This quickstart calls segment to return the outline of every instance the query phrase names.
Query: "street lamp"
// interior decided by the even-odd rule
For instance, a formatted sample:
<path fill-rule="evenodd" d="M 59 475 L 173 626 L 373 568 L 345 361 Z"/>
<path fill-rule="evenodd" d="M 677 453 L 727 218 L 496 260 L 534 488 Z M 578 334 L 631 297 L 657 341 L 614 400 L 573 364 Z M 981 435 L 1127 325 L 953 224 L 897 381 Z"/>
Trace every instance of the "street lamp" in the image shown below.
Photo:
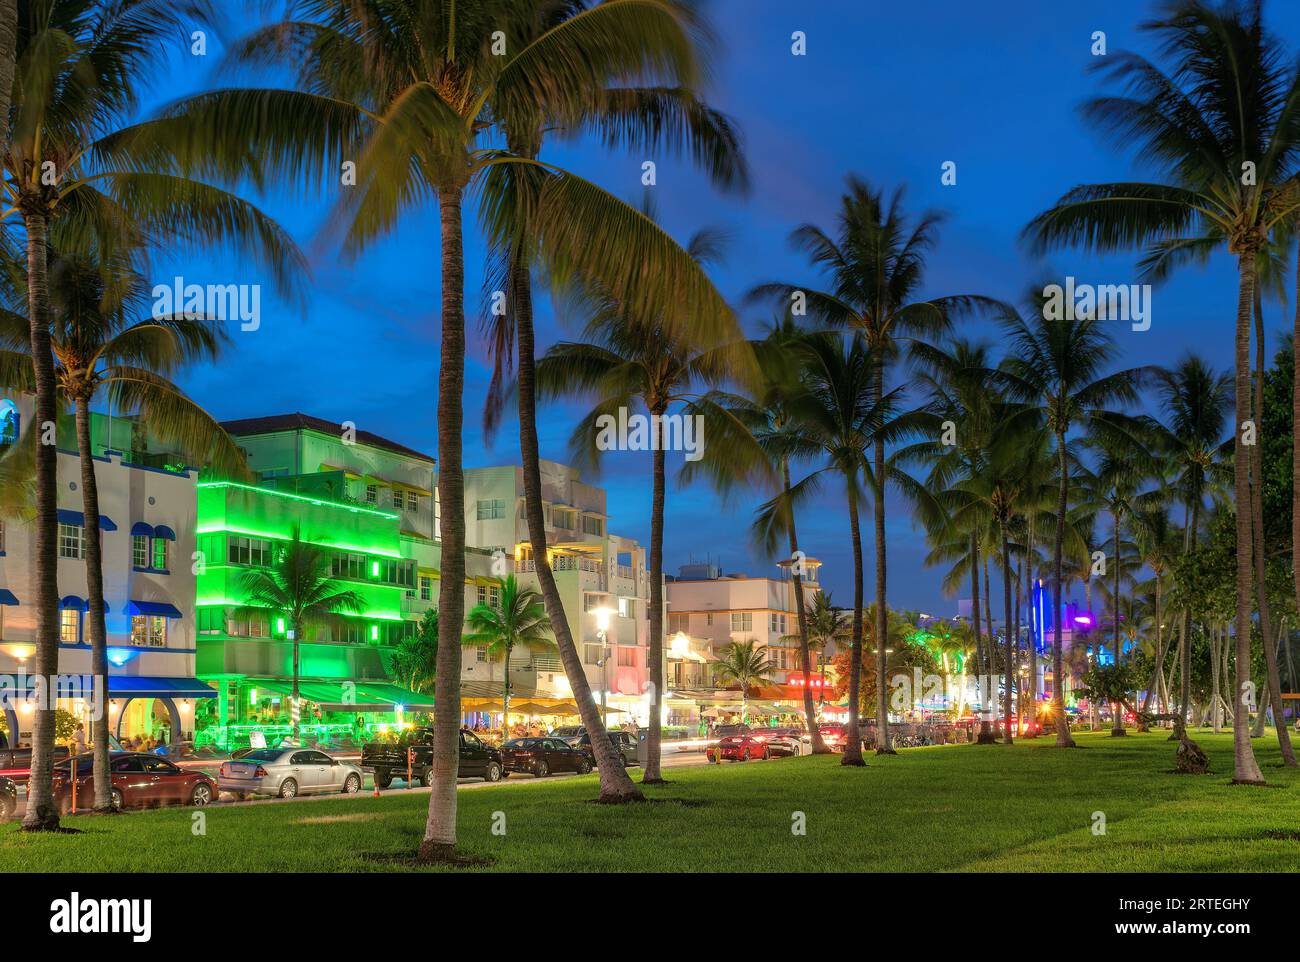
<path fill-rule="evenodd" d="M 597 663 L 601 670 L 601 705 L 602 725 L 607 721 L 607 692 L 608 686 L 606 666 L 608 662 L 611 650 L 608 641 L 608 631 L 611 617 L 614 613 L 614 609 L 604 606 L 592 609 L 592 613 L 595 617 L 597 625 L 597 635 L 602 651 Z"/>

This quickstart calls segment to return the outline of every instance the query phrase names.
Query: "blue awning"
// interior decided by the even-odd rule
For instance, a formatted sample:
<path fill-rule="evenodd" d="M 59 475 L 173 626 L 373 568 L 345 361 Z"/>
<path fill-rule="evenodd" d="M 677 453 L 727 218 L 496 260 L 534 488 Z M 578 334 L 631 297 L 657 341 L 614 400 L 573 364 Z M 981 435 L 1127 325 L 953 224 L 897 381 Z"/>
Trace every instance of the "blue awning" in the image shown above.
<path fill-rule="evenodd" d="M 131 600 L 127 607 L 127 613 L 131 615 L 152 616 L 159 616 L 169 618 L 182 618 L 183 616 L 179 609 L 169 603 Z"/>
<path fill-rule="evenodd" d="M 147 676 L 126 676 L 109 674 L 109 695 L 116 697 L 181 697 L 196 698 L 216 697 L 217 691 L 196 678 Z"/>
<path fill-rule="evenodd" d="M 83 512 L 66 509 L 57 509 L 57 522 L 71 525 L 84 526 L 85 518 Z M 117 525 L 109 518 L 101 514 L 99 518 L 99 526 L 101 531 L 117 531 Z"/>
<path fill-rule="evenodd" d="M 132 536 L 141 536 L 150 537 L 154 535 L 155 529 L 150 525 L 144 522 L 137 522 L 133 524 L 130 532 Z"/>
<path fill-rule="evenodd" d="M 154 530 L 154 536 L 162 539 L 176 541 L 176 536 L 174 532 L 170 527 L 163 525 L 158 525 Z"/>
<path fill-rule="evenodd" d="M 59 603 L 59 609 L 71 609 L 83 612 L 88 611 L 88 600 L 76 596 L 70 595 L 61 599 Z"/>
<path fill-rule="evenodd" d="M 0 605 L 13 606 L 19 605 L 19 602 L 15 595 L 9 590 L 4 588 L 0 588 Z"/>

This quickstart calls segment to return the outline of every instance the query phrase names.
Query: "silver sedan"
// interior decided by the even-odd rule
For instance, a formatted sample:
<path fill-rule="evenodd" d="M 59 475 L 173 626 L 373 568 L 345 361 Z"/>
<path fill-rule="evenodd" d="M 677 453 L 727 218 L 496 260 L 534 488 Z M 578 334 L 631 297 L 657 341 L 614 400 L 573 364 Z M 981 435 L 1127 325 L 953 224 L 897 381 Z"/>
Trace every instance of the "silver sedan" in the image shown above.
<path fill-rule="evenodd" d="M 257 749 L 222 764 L 218 780 L 218 791 L 233 793 L 238 799 L 254 795 L 268 795 L 290 798 L 300 795 L 330 792 L 357 793 L 361 787 L 364 773 L 357 767 L 340 761 L 318 750 L 296 747 Z"/>

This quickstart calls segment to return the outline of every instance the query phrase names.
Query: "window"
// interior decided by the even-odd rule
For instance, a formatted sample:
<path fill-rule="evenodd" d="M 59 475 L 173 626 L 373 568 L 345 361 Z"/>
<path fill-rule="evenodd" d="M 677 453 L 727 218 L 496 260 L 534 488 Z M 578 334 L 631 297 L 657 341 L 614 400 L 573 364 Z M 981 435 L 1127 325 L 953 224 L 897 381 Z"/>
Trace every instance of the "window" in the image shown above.
<path fill-rule="evenodd" d="M 478 605 L 485 605 L 487 597 L 487 590 L 485 585 L 479 584 L 476 589 L 476 600 Z"/>
<path fill-rule="evenodd" d="M 367 504 L 376 505 L 378 501 L 378 486 L 373 484 L 367 484 L 365 490 L 365 500 Z"/>
<path fill-rule="evenodd" d="M 500 592 L 498 588 L 494 586 L 490 586 L 488 589 L 488 603 L 490 607 L 497 608 L 500 603 Z"/>
<path fill-rule="evenodd" d="M 599 664 L 602 658 L 603 650 L 603 646 L 598 643 L 592 643 L 588 642 L 583 644 L 583 662 L 586 664 L 595 665 Z"/>
<path fill-rule="evenodd" d="M 415 564 L 414 560 L 391 559 L 380 562 L 381 580 L 387 583 L 412 588 L 415 584 Z"/>
<path fill-rule="evenodd" d="M 415 492 L 409 492 L 408 490 L 406 497 L 407 509 L 413 512 L 418 510 L 419 498 Z"/>
<path fill-rule="evenodd" d="M 752 630 L 752 612 L 737 612 L 731 614 L 730 618 L 732 631 L 748 631 Z"/>
<path fill-rule="evenodd" d="M 146 568 L 148 565 L 148 536 L 142 535 L 133 535 L 131 540 L 132 542 L 132 563 L 135 568 Z"/>
<path fill-rule="evenodd" d="M 620 597 L 618 601 L 618 608 L 619 616 L 625 618 L 635 618 L 636 614 L 635 601 L 632 599 Z"/>
<path fill-rule="evenodd" d="M 366 556 L 361 554 L 349 553 L 336 555 L 332 560 L 332 572 L 334 577 L 338 577 L 359 580 L 366 578 Z"/>
<path fill-rule="evenodd" d="M 713 614 L 713 612 L 706 613 L 706 625 L 711 627 L 713 624 Z"/>
<path fill-rule="evenodd" d="M 477 519 L 482 520 L 501 519 L 505 517 L 505 501 L 501 499 L 477 500 Z"/>
<path fill-rule="evenodd" d="M 391 490 L 391 503 L 393 508 L 399 510 L 403 507 L 404 501 L 404 492 L 396 487 Z"/>
<path fill-rule="evenodd" d="M 488 660 L 488 648 L 485 646 L 476 646 L 476 660 L 480 663 L 486 663 Z"/>
<path fill-rule="evenodd" d="M 598 517 L 584 516 L 582 524 L 584 533 L 599 536 L 603 534 L 603 519 Z"/>
<path fill-rule="evenodd" d="M 74 644 L 79 641 L 79 626 L 80 612 L 72 608 L 63 608 L 60 613 L 60 642 Z"/>
<path fill-rule="evenodd" d="M 227 555 L 228 563 L 236 565 L 255 566 L 268 566 L 273 562 L 271 541 L 262 539 L 232 536 L 229 540 Z M 157 551 L 156 544 L 159 539 L 155 539 L 155 556 Z M 164 548 L 163 560 L 165 565 L 166 556 Z"/>
<path fill-rule="evenodd" d="M 680 613 L 676 614 L 670 613 L 668 616 L 668 633 L 689 632 L 689 613 Z"/>
<path fill-rule="evenodd" d="M 162 571 L 167 570 L 168 564 L 168 542 L 165 538 L 153 538 L 152 549 L 152 567 L 157 570 Z"/>
<path fill-rule="evenodd" d="M 75 559 L 85 559 L 84 529 L 82 525 L 59 523 L 58 528 L 58 541 L 59 557 Z"/>
<path fill-rule="evenodd" d="M 621 667 L 636 667 L 637 661 L 635 648 L 624 648 L 620 647 L 617 651 L 617 664 Z"/>
<path fill-rule="evenodd" d="M 360 645 L 367 643 L 368 635 L 365 623 L 352 619 L 339 618 L 336 626 L 338 640 L 345 644 Z"/>
<path fill-rule="evenodd" d="M 422 601 L 432 601 L 432 577 L 423 575 L 419 577 L 419 594 Z"/>
<path fill-rule="evenodd" d="M 576 512 L 572 510 L 557 508 L 553 510 L 553 526 L 557 528 L 570 529 L 574 529 L 576 520 Z"/>
<path fill-rule="evenodd" d="M 159 616 L 143 616 L 137 615 L 132 617 L 131 641 L 134 646 L 165 647 L 166 643 L 166 618 Z"/>

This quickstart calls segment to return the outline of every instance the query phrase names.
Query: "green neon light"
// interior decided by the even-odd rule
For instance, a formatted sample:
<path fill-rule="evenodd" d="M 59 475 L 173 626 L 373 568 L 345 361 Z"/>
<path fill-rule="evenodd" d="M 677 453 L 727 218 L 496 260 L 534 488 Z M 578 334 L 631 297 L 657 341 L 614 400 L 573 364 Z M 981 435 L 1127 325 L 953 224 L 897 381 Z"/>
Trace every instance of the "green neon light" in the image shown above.
<path fill-rule="evenodd" d="M 380 576 L 380 563 L 376 561 L 372 563 L 372 576 L 376 578 Z"/>
<path fill-rule="evenodd" d="M 258 530 L 228 526 L 214 526 L 195 529 L 197 535 L 227 533 L 267 539 L 277 541 L 286 541 L 290 539 L 282 533 L 274 533 Z M 343 550 L 382 555 L 381 556 L 402 559 L 400 552 L 384 548 L 362 546 L 338 542 L 326 542 L 307 539 L 301 539 L 305 543 Z"/>
<path fill-rule="evenodd" d="M 276 618 L 276 629 L 277 633 L 282 634 L 285 632 L 285 621 L 283 617 Z"/>
<path fill-rule="evenodd" d="M 395 514 L 326 499 L 306 497 L 274 489 L 227 481 L 219 482 L 202 482 L 197 484 L 197 488 L 210 488 L 231 487 L 249 490 L 261 494 L 301 501 L 319 506 L 333 506 L 354 512 L 373 515 L 395 521 L 399 516 Z"/>
<path fill-rule="evenodd" d="M 362 613 L 355 613 L 342 611 L 334 613 L 336 616 L 366 620 L 400 621 L 405 620 L 399 611 L 377 611 L 369 610 Z M 253 608 L 265 609 L 267 606 L 251 605 L 245 602 L 223 598 L 210 598 L 196 601 L 196 607 L 220 607 Z"/>
<path fill-rule="evenodd" d="M 378 640 L 379 636 L 379 629 L 377 625 L 372 625 L 370 633 L 371 640 Z"/>

